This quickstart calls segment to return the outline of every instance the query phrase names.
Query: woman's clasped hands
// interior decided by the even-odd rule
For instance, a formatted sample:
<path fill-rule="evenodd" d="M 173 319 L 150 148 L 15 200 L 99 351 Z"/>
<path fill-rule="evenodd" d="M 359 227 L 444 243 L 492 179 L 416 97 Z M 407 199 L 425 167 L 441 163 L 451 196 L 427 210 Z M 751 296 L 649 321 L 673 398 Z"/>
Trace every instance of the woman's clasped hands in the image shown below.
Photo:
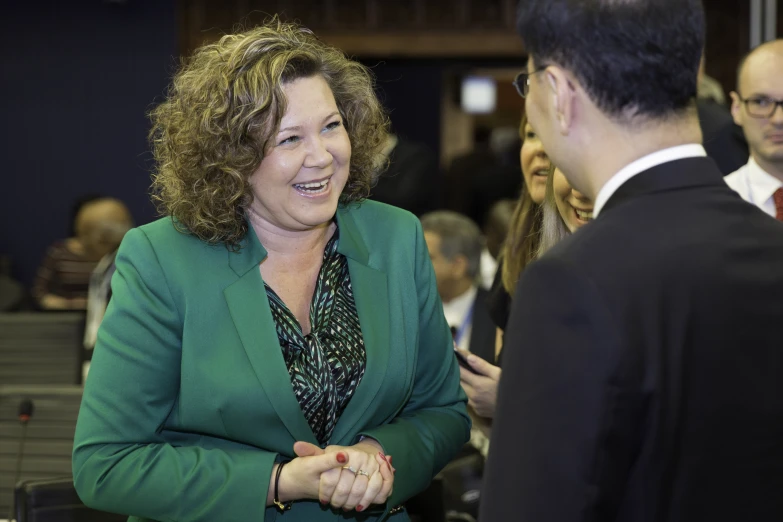
<path fill-rule="evenodd" d="M 296 442 L 293 449 L 297 457 L 287 464 L 281 474 L 281 490 L 286 492 L 284 501 L 308 498 L 317 499 L 323 504 L 349 511 L 354 509 L 360 512 L 366 509 L 372 504 L 384 504 L 391 494 L 394 480 L 394 470 L 391 456 L 386 456 L 378 443 L 366 439 L 352 446 L 328 446 L 324 449 L 307 442 Z"/>

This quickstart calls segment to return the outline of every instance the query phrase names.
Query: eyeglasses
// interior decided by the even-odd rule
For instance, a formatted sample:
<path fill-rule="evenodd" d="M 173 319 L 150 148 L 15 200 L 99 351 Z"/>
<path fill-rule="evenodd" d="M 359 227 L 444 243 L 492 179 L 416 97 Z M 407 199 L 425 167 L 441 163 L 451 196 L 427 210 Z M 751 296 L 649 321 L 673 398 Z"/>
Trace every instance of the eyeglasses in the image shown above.
<path fill-rule="evenodd" d="M 526 98 L 529 92 L 530 80 L 530 76 L 537 73 L 545 70 L 545 67 L 534 71 L 530 73 L 524 72 L 520 72 L 515 78 L 512 82 L 518 93 L 522 98 Z"/>
<path fill-rule="evenodd" d="M 751 117 L 760 118 L 771 118 L 775 113 L 778 107 L 779 106 L 783 107 L 783 100 L 778 100 L 766 97 L 756 97 L 745 99 L 739 97 L 740 101 L 744 104 L 747 112 Z"/>

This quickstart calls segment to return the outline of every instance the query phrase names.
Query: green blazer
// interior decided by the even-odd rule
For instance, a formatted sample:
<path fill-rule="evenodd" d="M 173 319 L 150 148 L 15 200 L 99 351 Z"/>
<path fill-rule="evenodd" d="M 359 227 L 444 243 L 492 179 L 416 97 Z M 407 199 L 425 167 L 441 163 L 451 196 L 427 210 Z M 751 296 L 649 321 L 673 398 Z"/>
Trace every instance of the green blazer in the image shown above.
<path fill-rule="evenodd" d="M 422 490 L 468 440 L 470 425 L 451 341 L 419 221 L 408 212 L 370 201 L 339 208 L 336 218 L 340 231 L 339 250 L 347 259 L 367 354 L 365 375 L 333 431 L 332 444 L 352 445 L 363 435 L 375 438 L 394 459 L 396 474 L 393 494 L 387 504 L 361 514 L 324 509 L 317 501 L 299 501 L 285 514 L 264 506 L 274 461 L 293 458 L 294 441 L 317 442 L 295 398 L 274 325 L 258 265 L 267 255 L 251 227 L 238 253 L 177 231 L 168 217 L 128 232 L 119 250 L 112 284 L 113 296 L 100 329 L 78 419 L 73 456 L 74 481 L 80 497 L 90 507 L 133 515 L 130 520 L 237 522 L 347 520 L 409 520 L 404 511 L 390 516 L 388 511 Z"/>

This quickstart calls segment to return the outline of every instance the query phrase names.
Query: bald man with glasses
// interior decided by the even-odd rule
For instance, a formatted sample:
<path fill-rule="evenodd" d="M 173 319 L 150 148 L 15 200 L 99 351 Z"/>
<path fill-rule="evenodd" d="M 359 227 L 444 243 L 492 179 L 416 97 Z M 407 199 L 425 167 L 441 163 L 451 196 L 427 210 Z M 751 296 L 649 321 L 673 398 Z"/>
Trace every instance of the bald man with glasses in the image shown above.
<path fill-rule="evenodd" d="M 748 163 L 725 178 L 726 183 L 746 200 L 777 219 L 783 221 L 783 40 L 776 40 L 761 45 L 749 53 L 741 63 L 738 72 L 737 91 L 731 93 L 732 103 L 732 114 L 735 122 L 742 127 L 750 148 L 750 157 Z"/>

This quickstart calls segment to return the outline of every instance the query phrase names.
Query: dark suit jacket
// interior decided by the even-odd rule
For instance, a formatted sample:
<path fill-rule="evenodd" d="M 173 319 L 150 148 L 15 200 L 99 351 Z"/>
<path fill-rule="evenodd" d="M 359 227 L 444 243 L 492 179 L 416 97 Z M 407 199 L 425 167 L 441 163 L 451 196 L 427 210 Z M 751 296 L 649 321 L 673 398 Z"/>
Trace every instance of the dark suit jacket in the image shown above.
<path fill-rule="evenodd" d="M 482 522 L 513 521 L 714 522 L 748 520 L 783 521 L 783 225 L 739 198 L 720 180 L 713 162 L 706 158 L 690 158 L 659 165 L 627 181 L 610 199 L 599 217 L 526 269 L 518 286 L 506 335 L 507 350 L 480 514 Z"/>
<path fill-rule="evenodd" d="M 474 302 L 474 306 L 469 347 L 471 352 L 494 365 L 495 363 L 495 350 L 496 328 L 490 316 L 487 303 L 487 299 L 489 292 L 483 288 L 479 288 Z"/>
<path fill-rule="evenodd" d="M 724 176 L 729 174 L 746 164 L 749 157 L 749 148 L 742 129 L 734 123 L 731 114 L 727 108 L 709 100 L 699 100 L 697 104 L 698 114 L 703 136 L 703 143 L 709 157 L 713 159 Z"/>

